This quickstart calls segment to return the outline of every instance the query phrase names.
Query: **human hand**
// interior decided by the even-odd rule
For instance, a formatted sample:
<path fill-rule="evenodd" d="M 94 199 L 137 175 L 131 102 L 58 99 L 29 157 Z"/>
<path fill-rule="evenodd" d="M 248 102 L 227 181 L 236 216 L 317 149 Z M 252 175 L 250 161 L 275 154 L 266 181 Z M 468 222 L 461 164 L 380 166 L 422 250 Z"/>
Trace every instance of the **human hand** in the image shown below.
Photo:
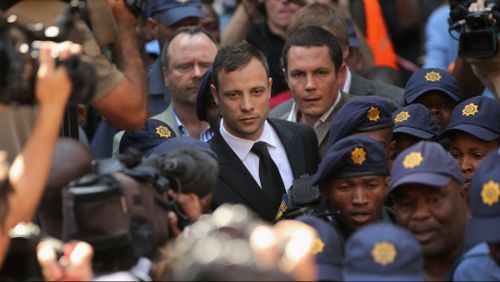
<path fill-rule="evenodd" d="M 88 243 L 81 241 L 68 243 L 64 245 L 64 255 L 61 259 L 57 260 L 56 254 L 51 244 L 46 241 L 42 241 L 37 247 L 37 257 L 46 281 L 91 281 L 93 276 L 92 267 L 93 248 Z"/>
<path fill-rule="evenodd" d="M 199 198 L 196 194 L 192 193 L 182 193 L 175 195 L 174 191 L 169 191 L 169 198 L 175 198 L 178 206 L 187 218 L 188 221 L 193 222 L 197 221 L 202 214 L 203 210 L 201 202 Z M 168 215 L 169 225 L 170 234 L 172 238 L 176 238 L 182 231 L 179 226 L 179 218 L 177 214 L 173 211 L 169 211 L 167 215 Z"/>
<path fill-rule="evenodd" d="M 73 55 L 80 54 L 82 49 L 80 45 L 68 41 L 61 43 L 57 43 L 46 41 L 41 44 L 39 51 L 39 68 L 37 72 L 35 86 L 35 94 L 37 102 L 41 107 L 48 106 L 53 106 L 57 109 L 64 109 L 70 95 L 72 86 L 67 71 L 63 65 L 56 65 L 56 59 L 64 60 Z"/>
<path fill-rule="evenodd" d="M 108 0 L 108 3 L 116 18 L 118 16 L 123 16 L 132 17 L 135 19 L 137 18 L 135 14 L 126 5 L 124 0 Z M 135 12 L 139 13 L 141 11 L 139 10 L 135 11 Z"/>

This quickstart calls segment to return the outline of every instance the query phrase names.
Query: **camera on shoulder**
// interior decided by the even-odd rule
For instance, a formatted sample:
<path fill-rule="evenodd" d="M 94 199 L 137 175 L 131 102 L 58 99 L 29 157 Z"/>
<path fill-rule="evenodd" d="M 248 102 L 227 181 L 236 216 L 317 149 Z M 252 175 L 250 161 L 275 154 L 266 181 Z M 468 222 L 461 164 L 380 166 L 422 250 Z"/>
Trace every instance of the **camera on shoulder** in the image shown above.
<path fill-rule="evenodd" d="M 453 31 L 457 31 L 460 33 L 459 42 L 459 56 L 466 58 L 488 58 L 494 56 L 498 51 L 498 47 L 497 38 L 500 31 L 500 13 L 499 9 L 500 1 L 496 0 L 490 0 L 486 2 L 484 10 L 475 12 L 469 11 L 469 6 L 475 1 L 469 0 L 459 0 L 450 7 L 449 27 L 450 33 L 453 37 Z"/>
<path fill-rule="evenodd" d="M 39 48 L 42 41 L 62 42 L 66 40 L 71 40 L 80 44 L 76 22 L 79 18 L 79 8 L 70 6 L 64 13 L 56 26 L 43 26 L 43 24 L 26 25 L 19 22 L 17 16 L 0 14 L 0 103 L 7 104 L 32 104 L 36 103 L 35 92 L 36 75 L 39 67 Z M 64 60 L 57 60 L 55 64 L 65 66 L 72 84 L 70 104 L 85 103 L 92 100 L 96 86 L 96 73 L 93 65 L 81 59 L 77 56 L 71 56 Z"/>

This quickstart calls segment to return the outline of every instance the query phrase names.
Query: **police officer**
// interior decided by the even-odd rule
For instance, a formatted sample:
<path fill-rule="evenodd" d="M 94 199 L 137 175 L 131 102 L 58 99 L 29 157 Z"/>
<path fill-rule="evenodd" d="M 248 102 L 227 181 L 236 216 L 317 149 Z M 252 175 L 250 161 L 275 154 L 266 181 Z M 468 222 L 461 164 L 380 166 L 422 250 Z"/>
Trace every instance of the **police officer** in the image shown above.
<path fill-rule="evenodd" d="M 384 98 L 372 96 L 366 96 L 353 99 L 346 103 L 338 112 L 334 118 L 331 127 L 328 139 L 328 147 L 330 147 L 339 140 L 347 136 L 354 134 L 362 134 L 373 138 L 382 143 L 388 155 L 388 152 L 392 138 L 392 132 L 393 122 L 391 114 L 397 107 L 389 100 Z"/>
<path fill-rule="evenodd" d="M 449 151 L 455 159 L 463 174 L 466 187 L 469 189 L 475 172 L 483 159 L 490 152 L 499 146 L 500 138 L 500 104 L 494 100 L 487 97 L 477 96 L 466 100 L 457 105 L 452 114 L 450 123 L 446 131 L 442 133 L 442 138 L 449 137 L 450 141 Z"/>
<path fill-rule="evenodd" d="M 202 77 L 200 82 L 200 86 L 198 90 L 196 104 L 196 113 L 199 120 L 208 122 L 212 131 L 217 132 L 219 128 L 222 116 L 218 106 L 215 103 L 210 91 L 210 85 L 212 82 L 212 67 L 210 67 L 205 73 Z"/>
<path fill-rule="evenodd" d="M 309 215 L 301 215 L 295 219 L 309 225 L 315 229 L 318 236 L 315 240 L 314 248 L 311 250 L 314 255 L 316 263 L 316 273 L 318 281 L 342 281 L 342 269 L 343 261 L 342 242 L 338 233 L 331 225 L 329 222 L 317 217 Z"/>
<path fill-rule="evenodd" d="M 394 160 L 401 151 L 423 140 L 434 141 L 438 141 L 438 122 L 429 109 L 420 104 L 410 104 L 394 112 L 392 115 L 394 123 L 393 130 L 393 139 L 391 145 L 391 160 Z"/>
<path fill-rule="evenodd" d="M 416 103 L 422 104 L 429 108 L 436 117 L 439 123 L 439 130 L 441 131 L 445 129 L 450 121 L 451 113 L 457 104 L 461 99 L 461 89 L 456 79 L 448 71 L 436 68 L 420 69 L 412 75 L 406 84 L 404 97 L 405 101 L 405 105 Z"/>
<path fill-rule="evenodd" d="M 354 135 L 342 139 L 329 148 L 316 173 L 312 179 L 313 185 L 319 185 L 319 191 L 324 202 L 326 209 L 333 211 L 334 217 L 332 221 L 334 226 L 341 234 L 344 239 L 348 238 L 352 233 L 365 225 L 383 220 L 390 221 L 389 215 L 384 206 L 384 197 L 388 189 L 387 184 L 388 171 L 386 167 L 386 159 L 383 147 L 377 140 L 366 136 Z"/>
<path fill-rule="evenodd" d="M 406 230 L 393 224 L 383 223 L 379 223 L 370 225 L 358 231 L 348 240 L 346 247 L 346 254 L 344 270 L 344 281 L 423 281 L 424 277 L 422 251 L 421 247 L 413 235 Z"/>
<path fill-rule="evenodd" d="M 467 195 L 466 189 L 463 189 L 463 177 L 453 158 L 439 143 L 426 141 L 422 141 L 401 152 L 395 160 L 391 171 L 390 194 L 394 203 L 394 216 L 397 223 L 410 231 L 421 245 L 423 249 L 425 276 L 426 280 L 445 280 L 448 276 L 451 269 L 463 249 L 464 235 L 469 216 L 466 199 Z"/>
<path fill-rule="evenodd" d="M 175 133 L 171 127 L 165 123 L 159 120 L 153 119 L 148 119 L 145 123 L 144 127 L 136 131 L 125 131 L 119 145 L 119 153 L 124 153 L 130 148 L 134 148 L 138 150 L 145 155 L 149 155 L 149 154 L 153 149 L 164 141 L 168 139 L 176 137 Z"/>
<path fill-rule="evenodd" d="M 500 150 L 497 148 L 485 158 L 474 175 L 470 192 L 469 203 L 471 218 L 467 228 L 466 239 L 466 244 L 470 245 L 477 244 L 464 255 L 456 269 L 453 276 L 454 281 L 500 281 L 500 185 L 500 175 L 498 172 L 500 169 Z"/>

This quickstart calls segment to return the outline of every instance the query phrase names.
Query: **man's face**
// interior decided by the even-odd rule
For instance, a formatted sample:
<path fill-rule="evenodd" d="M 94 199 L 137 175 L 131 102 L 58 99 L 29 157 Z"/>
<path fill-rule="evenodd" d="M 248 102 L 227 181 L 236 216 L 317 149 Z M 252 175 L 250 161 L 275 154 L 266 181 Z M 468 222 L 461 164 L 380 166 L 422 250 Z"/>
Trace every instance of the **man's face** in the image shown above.
<path fill-rule="evenodd" d="M 300 9 L 300 5 L 288 0 L 265 0 L 265 7 L 267 15 L 267 21 L 271 28 L 286 29 L 292 19 L 294 14 Z"/>
<path fill-rule="evenodd" d="M 287 56 L 288 63 L 286 73 L 287 82 L 295 101 L 296 105 L 300 111 L 306 118 L 314 121 L 320 118 L 333 105 L 337 98 L 339 90 L 344 83 L 346 70 L 344 64 L 338 72 L 336 72 L 334 64 L 329 54 L 329 50 L 327 46 L 315 47 L 317 46 L 310 47 L 292 46 L 289 50 Z"/>
<path fill-rule="evenodd" d="M 497 140 L 489 142 L 481 140 L 469 134 L 458 131 L 451 136 L 451 140 L 449 152 L 457 162 L 463 174 L 465 182 L 466 188 L 469 188 L 476 169 L 477 169 L 482 161 L 487 155 L 490 152 L 497 148 L 498 144 Z"/>
<path fill-rule="evenodd" d="M 415 102 L 422 104 L 428 108 L 438 120 L 439 130 L 440 132 L 446 129 L 450 121 L 452 112 L 455 107 L 458 104 L 448 96 L 440 91 L 433 90 L 425 93 L 416 99 Z"/>
<path fill-rule="evenodd" d="M 394 209 L 396 222 L 413 233 L 421 245 L 423 249 L 424 256 L 431 257 L 447 256 L 451 253 L 455 253 L 462 246 L 464 238 L 464 234 L 468 219 L 465 189 L 462 189 L 459 184 L 454 181 L 450 181 L 445 187 L 434 187 L 426 185 L 416 184 L 408 184 L 398 187 L 394 192 Z"/>
<path fill-rule="evenodd" d="M 198 33 L 191 35 L 185 33 L 181 33 L 175 37 L 169 45 L 168 56 L 169 60 L 167 69 L 164 70 L 164 79 L 171 92 L 173 102 L 178 105 L 182 104 L 191 106 L 195 105 L 197 92 L 199 87 L 201 77 L 213 63 L 217 50 L 216 46 L 204 33 Z"/>
<path fill-rule="evenodd" d="M 340 212 L 338 217 L 348 232 L 353 232 L 368 224 L 380 221 L 383 209 L 384 197 L 387 190 L 387 181 L 385 176 L 359 176 L 350 178 L 334 180 L 327 184 L 320 186 L 321 195 L 330 203 L 332 207 Z"/>
<path fill-rule="evenodd" d="M 229 72 L 220 71 L 218 75 L 218 89 L 212 84 L 211 89 L 215 101 L 219 107 L 222 114 L 224 128 L 230 133 L 238 137 L 251 140 L 257 140 L 262 134 L 264 127 L 263 125 L 268 116 L 269 110 L 269 101 L 272 81 L 267 75 L 264 67 L 258 59 L 252 58 L 248 64 L 233 71 Z"/>

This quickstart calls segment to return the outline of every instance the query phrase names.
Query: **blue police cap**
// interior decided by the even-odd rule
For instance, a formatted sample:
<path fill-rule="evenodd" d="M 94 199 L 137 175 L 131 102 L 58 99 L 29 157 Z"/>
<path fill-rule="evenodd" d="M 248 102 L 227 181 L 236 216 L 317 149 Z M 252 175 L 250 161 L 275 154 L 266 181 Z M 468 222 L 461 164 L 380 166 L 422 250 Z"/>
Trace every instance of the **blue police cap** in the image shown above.
<path fill-rule="evenodd" d="M 466 243 L 475 244 L 483 241 L 500 242 L 500 163 L 500 149 L 497 148 L 486 157 L 481 163 L 478 169 L 476 170 L 472 180 L 471 189 L 469 195 L 469 205 L 471 216 L 466 233 Z"/>
<path fill-rule="evenodd" d="M 217 155 L 215 153 L 207 143 L 192 138 L 190 137 L 184 136 L 182 137 L 177 137 L 169 139 L 163 142 L 151 150 L 146 156 L 167 156 L 177 149 L 182 148 L 188 147 L 200 150 L 206 153 L 215 159 L 217 159 Z"/>
<path fill-rule="evenodd" d="M 379 223 L 366 226 L 353 234 L 346 244 L 346 255 L 344 269 L 344 281 L 424 281 L 424 273 L 422 252 L 422 248 L 411 233 L 400 227 L 392 224 L 384 223 Z"/>
<path fill-rule="evenodd" d="M 176 135 L 172 128 L 168 125 L 160 120 L 154 119 L 148 119 L 145 123 L 144 127 L 136 131 L 125 131 L 120 141 L 119 148 L 119 153 L 125 152 L 127 148 L 134 148 L 140 151 L 145 155 L 149 154 L 151 150 L 163 142 L 171 138 L 174 138 Z"/>
<path fill-rule="evenodd" d="M 462 131 L 472 135 L 479 139 L 486 141 L 494 141 L 500 137 L 500 104 L 494 100 L 490 98 L 482 96 L 475 96 L 477 97 L 470 98 L 457 105 L 453 111 L 450 122 L 447 128 L 441 135 L 443 137 L 449 136 L 453 131 Z"/>
<path fill-rule="evenodd" d="M 373 138 L 361 135 L 352 135 L 338 141 L 328 149 L 318 168 L 316 173 L 312 179 L 313 185 L 321 184 L 331 180 L 337 179 L 348 178 L 357 176 L 378 175 L 388 176 L 386 164 L 386 157 L 383 145 Z"/>
<path fill-rule="evenodd" d="M 198 0 L 149 0 L 145 11 L 148 17 L 154 16 L 159 18 L 162 23 L 166 26 L 170 26 L 183 19 L 191 17 L 201 18 L 205 17 L 202 10 L 201 2 Z"/>
<path fill-rule="evenodd" d="M 421 141 L 416 144 L 409 147 L 401 152 L 395 160 L 391 171 L 390 190 L 391 192 L 400 186 L 404 184 L 414 183 L 440 187 L 447 185 L 450 180 L 454 180 L 462 186 L 464 182 L 463 176 L 453 157 L 438 143 L 427 141 Z"/>
<path fill-rule="evenodd" d="M 411 76 L 406 85 L 404 96 L 406 104 L 411 104 L 419 97 L 427 92 L 435 90 L 443 92 L 445 94 L 453 100 L 457 102 L 461 100 L 461 91 L 458 82 L 452 74 L 445 70 L 434 68 L 428 68 L 426 69 L 422 69 L 416 72 Z"/>
<path fill-rule="evenodd" d="M 430 110 L 422 104 L 410 104 L 393 113 L 392 115 L 394 122 L 393 133 L 403 133 L 411 135 L 424 140 L 437 140 L 438 134 L 438 122 Z"/>
<path fill-rule="evenodd" d="M 384 128 L 391 128 L 393 125 L 391 114 L 396 108 L 394 104 L 388 100 L 384 98 L 373 96 L 363 96 L 361 97 L 355 97 L 340 108 L 333 119 L 328 139 L 328 147 L 330 147 L 339 140 L 353 133 L 371 131 Z"/>
<path fill-rule="evenodd" d="M 210 90 L 211 78 L 213 69 L 211 66 L 205 73 L 202 77 L 200 83 L 199 88 L 197 94 L 196 109 L 196 113 L 199 120 L 203 121 L 207 121 L 207 112 L 206 103 L 208 99 L 210 99 L 211 94 Z"/>
<path fill-rule="evenodd" d="M 331 224 L 320 218 L 308 215 L 303 215 L 296 218 L 296 220 L 307 224 L 315 229 L 319 237 L 316 240 L 313 250 L 317 267 L 317 280 L 322 281 L 342 281 L 343 250 L 341 238 L 337 231 L 333 227 Z"/>

